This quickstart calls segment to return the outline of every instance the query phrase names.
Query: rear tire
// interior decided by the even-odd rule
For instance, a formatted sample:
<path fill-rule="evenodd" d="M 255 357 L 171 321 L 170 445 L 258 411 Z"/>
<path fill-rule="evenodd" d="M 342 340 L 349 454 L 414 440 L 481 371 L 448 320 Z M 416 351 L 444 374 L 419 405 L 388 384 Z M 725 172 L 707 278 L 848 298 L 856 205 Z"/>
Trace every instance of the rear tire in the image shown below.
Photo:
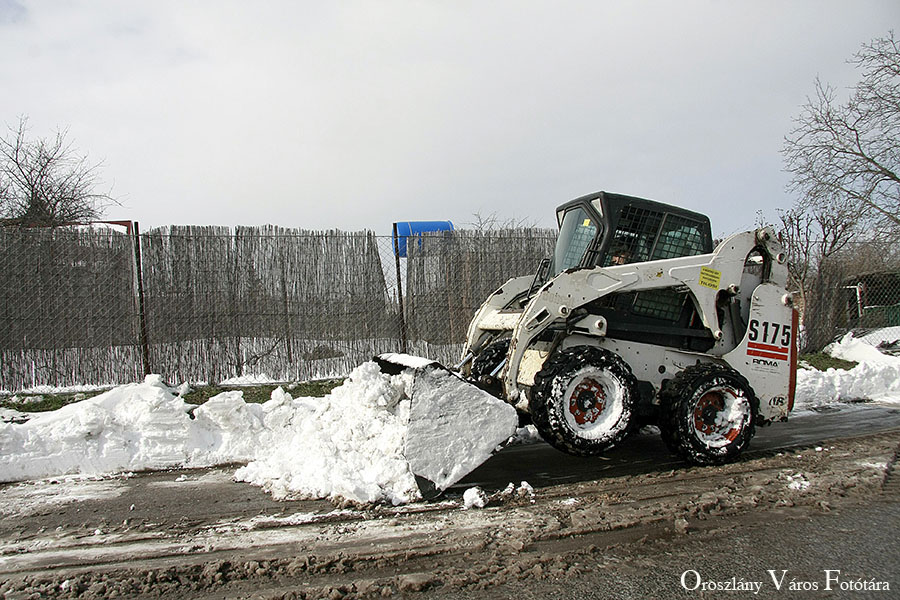
<path fill-rule="evenodd" d="M 663 440 L 671 451 L 689 462 L 702 465 L 721 464 L 735 459 L 748 445 L 754 434 L 759 405 L 758 401 L 748 381 L 734 369 L 714 364 L 701 364 L 688 367 L 676 375 L 661 393 L 660 400 L 661 411 L 659 425 Z"/>
<path fill-rule="evenodd" d="M 636 380 L 627 364 L 616 354 L 608 350 L 591 346 L 576 346 L 559 352 L 550 357 L 536 376 L 529 404 L 530 411 L 534 425 L 545 440 L 559 450 L 578 456 L 595 456 L 612 447 L 627 436 L 631 428 L 634 405 L 638 397 Z"/>
<path fill-rule="evenodd" d="M 500 339 L 487 345 L 478 356 L 473 359 L 471 370 L 471 376 L 476 380 L 484 376 L 489 376 L 506 357 L 508 353 L 510 344 L 510 338 Z"/>

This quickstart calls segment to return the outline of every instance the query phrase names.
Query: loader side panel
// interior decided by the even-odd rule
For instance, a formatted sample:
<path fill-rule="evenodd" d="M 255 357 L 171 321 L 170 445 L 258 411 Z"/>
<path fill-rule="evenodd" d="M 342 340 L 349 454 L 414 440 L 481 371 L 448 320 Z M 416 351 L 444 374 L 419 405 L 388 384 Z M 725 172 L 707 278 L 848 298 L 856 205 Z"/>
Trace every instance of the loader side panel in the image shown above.
<path fill-rule="evenodd" d="M 792 403 L 792 386 L 796 361 L 794 350 L 798 333 L 793 308 L 785 302 L 785 290 L 775 283 L 764 283 L 757 286 L 752 295 L 747 329 L 741 342 L 736 348 L 721 358 L 746 377 L 759 399 L 759 416 L 763 422 L 787 419 Z"/>
<path fill-rule="evenodd" d="M 608 324 L 606 335 L 612 338 L 659 345 L 687 351 L 706 352 L 716 343 L 710 332 L 705 328 L 687 291 L 674 288 L 661 288 L 641 291 L 629 291 L 607 295 L 585 306 L 589 313 L 604 317 Z"/>

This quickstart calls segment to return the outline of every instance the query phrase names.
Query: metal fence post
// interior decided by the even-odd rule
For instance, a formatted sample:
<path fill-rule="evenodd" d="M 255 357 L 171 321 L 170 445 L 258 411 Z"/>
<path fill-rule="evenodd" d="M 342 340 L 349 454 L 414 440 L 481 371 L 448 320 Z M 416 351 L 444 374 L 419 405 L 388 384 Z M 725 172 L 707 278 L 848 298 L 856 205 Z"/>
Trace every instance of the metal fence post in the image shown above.
<path fill-rule="evenodd" d="M 130 228 L 133 238 L 136 283 L 137 289 L 137 298 L 139 326 L 139 343 L 141 347 L 141 355 L 143 371 L 145 376 L 151 374 L 151 370 L 149 354 L 149 346 L 147 332 L 145 309 L 145 299 L 143 281 L 141 247 L 140 231 L 138 221 L 133 221 Z"/>
<path fill-rule="evenodd" d="M 392 241 L 394 253 L 397 284 L 397 294 L 399 309 L 399 329 L 401 348 L 401 352 L 408 353 L 408 336 L 405 318 L 400 263 L 400 255 L 397 222 L 393 224 L 393 239 Z"/>

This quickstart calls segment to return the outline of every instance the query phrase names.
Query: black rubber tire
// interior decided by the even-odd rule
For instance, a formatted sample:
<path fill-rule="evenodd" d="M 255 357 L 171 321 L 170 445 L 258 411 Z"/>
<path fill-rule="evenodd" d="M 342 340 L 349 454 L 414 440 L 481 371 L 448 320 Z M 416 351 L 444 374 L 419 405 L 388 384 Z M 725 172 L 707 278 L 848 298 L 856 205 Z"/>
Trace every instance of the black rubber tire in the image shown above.
<path fill-rule="evenodd" d="M 732 368 L 715 364 L 701 364 L 691 366 L 678 373 L 666 386 L 660 395 L 660 413 L 659 426 L 662 438 L 670 451 L 691 463 L 703 465 L 721 464 L 734 460 L 749 444 L 754 434 L 758 416 L 759 402 L 747 379 Z M 720 421 L 723 416 L 728 420 Z"/>
<path fill-rule="evenodd" d="M 489 376 L 507 355 L 509 350 L 510 342 L 509 338 L 499 340 L 496 340 L 483 349 L 481 353 L 473 359 L 471 370 L 471 377 L 476 380 L 483 376 Z"/>
<path fill-rule="evenodd" d="M 531 390 L 529 407 L 534 425 L 545 440 L 557 449 L 576 456 L 595 456 L 616 445 L 631 432 L 635 403 L 638 399 L 637 382 L 628 365 L 616 354 L 608 350 L 591 346 L 576 346 L 556 353 L 548 359 L 535 377 L 535 384 Z M 607 417 L 596 423 L 605 412 Z M 604 422 L 612 419 L 609 425 Z M 611 392 L 614 398 L 608 398 Z"/>

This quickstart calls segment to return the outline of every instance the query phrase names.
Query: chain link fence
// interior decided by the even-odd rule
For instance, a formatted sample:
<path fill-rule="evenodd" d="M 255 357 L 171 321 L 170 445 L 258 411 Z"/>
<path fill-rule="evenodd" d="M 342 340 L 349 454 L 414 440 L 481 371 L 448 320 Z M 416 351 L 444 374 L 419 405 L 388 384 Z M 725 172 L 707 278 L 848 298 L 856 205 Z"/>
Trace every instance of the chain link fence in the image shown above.
<path fill-rule="evenodd" d="M 344 373 L 375 353 L 396 349 L 399 313 L 388 293 L 380 258 L 378 240 L 372 233 L 318 232 L 267 227 L 239 227 L 233 230 L 216 227 L 174 227 L 152 231 L 141 238 L 150 369 L 176 381 L 219 381 L 254 375 L 283 380 L 307 379 Z"/>
<path fill-rule="evenodd" d="M 542 258 L 550 256 L 555 240 L 556 231 L 543 229 L 510 229 L 485 231 L 461 231 L 425 234 L 407 245 L 408 256 L 406 260 L 405 303 L 406 327 L 409 333 L 411 352 L 448 364 L 459 361 L 471 318 L 488 296 L 511 277 L 535 274 Z"/>
<path fill-rule="evenodd" d="M 66 228 L 24 230 L 0 227 L 0 388 L 12 390 L 44 384 L 66 384 L 132 381 L 142 375 L 138 330 L 136 320 L 135 249 L 133 236 L 118 231 Z"/>
<path fill-rule="evenodd" d="M 817 351 L 850 331 L 856 336 L 887 352 L 900 352 L 900 249 L 891 241 L 851 242 L 846 250 L 822 263 L 807 285 L 802 297 L 802 351 Z"/>
<path fill-rule="evenodd" d="M 534 274 L 541 259 L 552 253 L 554 230 L 525 229 L 431 233 L 409 239 L 406 258 L 395 256 L 393 239 L 368 232 L 312 231 L 274 227 L 180 227 L 154 229 L 141 235 L 134 229 L 61 228 L 45 229 L 0 228 L 0 390 L 14 391 L 42 386 L 105 385 L 137 381 L 147 372 L 160 373 L 168 382 L 222 382 L 258 379 L 294 381 L 343 375 L 378 352 L 406 351 L 453 365 L 459 358 L 470 319 L 486 297 L 510 277 Z M 893 243 L 853 243 L 847 251 L 821 265 L 802 296 L 803 351 L 816 351 L 848 331 L 885 350 L 900 352 L 900 252 Z"/>
<path fill-rule="evenodd" d="M 356 365 L 381 352 L 404 350 L 450 363 L 458 359 L 470 317 L 487 296 L 509 277 L 532 273 L 551 250 L 555 232 L 531 229 L 427 235 L 410 244 L 407 258 L 395 257 L 392 238 L 375 236 L 372 232 L 311 231 L 270 227 L 179 227 L 153 229 L 146 233 L 94 228 L 0 229 L 0 389 L 12 391 L 41 386 L 104 385 L 138 381 L 146 372 L 160 373 L 168 382 L 292 381 L 345 375 Z"/>

